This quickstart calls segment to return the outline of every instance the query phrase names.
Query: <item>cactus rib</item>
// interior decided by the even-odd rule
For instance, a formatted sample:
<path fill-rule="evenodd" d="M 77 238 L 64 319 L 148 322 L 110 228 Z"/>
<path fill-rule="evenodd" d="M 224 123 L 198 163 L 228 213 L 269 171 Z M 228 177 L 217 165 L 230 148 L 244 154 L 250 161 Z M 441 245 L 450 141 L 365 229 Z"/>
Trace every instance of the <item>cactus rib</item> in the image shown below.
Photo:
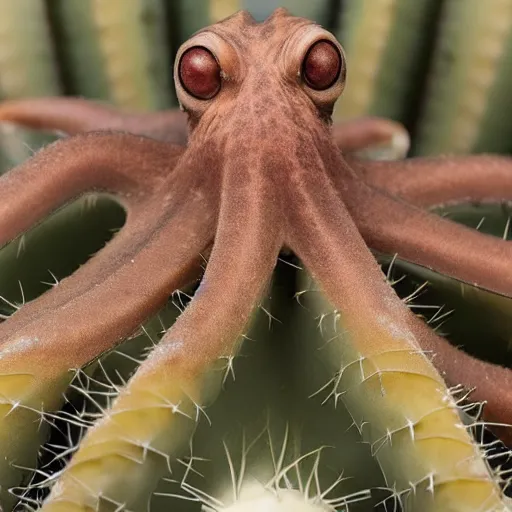
<path fill-rule="evenodd" d="M 261 232 L 262 222 L 269 213 L 257 214 L 251 208 L 243 214 L 237 212 L 237 205 L 231 202 L 222 205 L 217 236 L 203 281 L 192 302 L 130 381 L 100 423 L 90 430 L 44 506 L 42 511 L 77 510 L 99 507 L 103 500 L 122 505 L 128 509 L 139 508 L 147 501 L 159 478 L 185 446 L 201 410 L 217 395 L 227 364 L 236 355 L 238 342 L 254 308 L 263 293 L 274 266 L 278 251 L 278 230 L 271 234 L 274 240 L 254 259 L 255 250 L 261 248 L 262 236 L 268 241 L 269 232 Z M 235 214 L 248 230 L 241 232 L 230 222 Z M 132 483 L 133 494 L 126 491 L 126 478 Z M 235 239 L 240 252 L 233 254 L 231 244 Z M 160 470 L 152 454 L 160 457 Z M 237 179 L 227 186 L 237 188 Z"/>
<path fill-rule="evenodd" d="M 312 206 L 302 214 L 301 231 L 295 233 L 293 248 L 314 274 L 323 291 L 336 308 L 338 328 L 331 335 L 323 355 L 333 375 L 325 386 L 331 389 L 330 399 L 343 401 L 353 416 L 354 423 L 371 446 L 383 470 L 390 488 L 394 488 L 409 510 L 446 510 L 455 511 L 508 510 L 503 503 L 498 485 L 493 479 L 474 442 L 462 426 L 455 402 L 421 348 L 437 337 L 416 318 L 387 286 L 378 267 L 370 254 L 364 251 L 365 245 L 353 225 L 348 229 L 348 212 L 339 205 L 337 217 L 323 217 L 321 207 L 311 198 Z M 343 279 L 333 279 L 331 268 L 343 269 Z M 340 241 L 336 234 L 344 228 L 344 241 Z"/>
<path fill-rule="evenodd" d="M 225 478 L 195 487 L 196 447 L 194 443 L 200 417 L 212 411 L 221 386 L 235 366 L 241 337 L 264 293 L 281 250 L 291 251 L 301 260 L 334 308 L 332 327 L 318 357 L 323 368 L 311 393 L 335 414 L 321 429 L 346 429 L 340 408 L 343 401 L 359 436 L 368 445 L 373 467 L 379 465 L 384 488 L 406 511 L 502 512 L 512 509 L 500 486 L 503 472 L 494 472 L 466 424 L 468 417 L 446 384 L 476 384 L 482 394 L 494 390 L 486 384 L 491 368 L 454 349 L 410 311 L 388 283 L 371 251 L 401 252 L 414 263 L 430 265 L 448 276 L 460 277 L 512 297 L 509 244 L 438 217 L 365 182 L 364 160 L 344 159 L 330 129 L 332 110 L 345 85 L 343 50 L 334 36 L 314 23 L 279 9 L 260 25 L 246 12 L 240 12 L 194 36 L 178 50 L 175 67 L 176 91 L 191 128 L 185 148 L 135 135 L 104 133 L 79 134 L 44 150 L 27 164 L 0 179 L 0 237 L 7 242 L 62 203 L 90 190 L 109 190 L 127 209 L 127 221 L 117 237 L 77 272 L 0 323 L 0 383 L 1 441 L 6 447 L 2 493 L 9 511 L 17 504 L 9 494 L 19 493 L 23 468 L 34 467 L 37 443 L 26 441 L 42 421 L 55 419 L 73 374 L 87 383 L 70 385 L 96 407 L 97 423 L 77 411 L 60 415 L 86 434 L 65 451 L 73 456 L 61 472 L 47 471 L 50 494 L 32 501 L 43 510 L 85 512 L 119 510 L 138 512 L 147 506 L 161 477 L 171 470 L 170 487 L 189 494 L 192 504 L 213 510 L 249 506 L 251 497 L 264 498 L 265 489 L 237 477 L 233 499 L 225 498 Z M 167 301 L 171 292 L 199 275 L 198 263 L 213 246 L 202 281 L 179 318 L 131 377 L 107 384 L 103 402 L 96 400 L 92 373 L 104 364 L 99 358 L 129 336 Z M 273 464 L 266 454 L 250 469 L 293 507 L 313 496 L 324 511 L 345 506 L 339 495 L 324 500 L 326 489 L 317 470 L 324 459 L 318 456 L 308 474 L 319 492 L 301 490 L 301 475 L 283 485 L 278 480 L 292 466 L 298 472 L 309 456 L 324 451 L 317 437 L 312 446 L 294 446 L 291 462 Z M 355 137 L 357 148 L 375 140 L 376 120 L 367 120 L 366 128 L 357 135 L 358 122 L 339 129 L 337 142 Z M 102 107 L 81 105 L 82 121 L 104 122 Z M 293 404 L 288 404 L 290 439 L 302 441 Z M 284 370 L 304 392 L 313 379 L 301 380 L 294 367 Z M 42 471 L 37 467 L 21 499 L 28 501 Z M 225 451 L 231 476 L 236 473 L 228 438 Z M 402 128 L 386 125 L 400 140 L 398 146 L 405 147 Z M 132 119 L 117 113 L 121 129 Z M 273 323 L 275 310 L 259 306 Z M 510 410 L 511 397 L 503 393 L 504 410 Z M 335 446 L 336 469 L 341 464 L 339 446 Z M 274 481 L 265 478 L 273 467 L 278 472 Z M 74 127 L 62 109 L 60 121 Z M 439 235 L 457 241 L 450 248 Z M 458 161 L 445 160 L 445 171 Z M 511 370 L 498 369 L 509 380 Z"/>
<path fill-rule="evenodd" d="M 198 195 L 186 201 L 187 194 L 195 192 L 195 184 L 180 197 L 178 192 L 163 200 L 169 204 L 162 210 L 157 201 L 158 216 L 152 216 L 155 206 L 153 194 L 146 195 L 160 182 L 158 172 L 162 163 L 165 170 L 175 156 L 173 149 L 156 142 L 152 158 L 140 153 L 141 137 L 126 135 L 89 134 L 67 141 L 55 143 L 32 160 L 5 176 L 3 189 L 2 242 L 9 239 L 28 226 L 12 221 L 17 208 L 21 208 L 23 222 L 34 222 L 54 205 L 56 197 L 64 200 L 84 189 L 100 185 L 114 186 L 125 193 L 124 202 L 128 209 L 127 223 L 116 238 L 84 267 L 39 298 L 22 308 L 5 323 L 0 325 L 2 340 L 0 364 L 0 395 L 2 399 L 2 463 L 0 470 L 3 482 L 14 484 L 22 473 L 11 469 L 9 460 L 18 460 L 18 465 L 25 467 L 32 465 L 39 446 L 27 442 L 26 429 L 33 435 L 38 424 L 26 417 L 53 411 L 61 405 L 63 393 L 73 375 L 72 369 L 79 369 L 131 333 L 145 318 L 146 313 L 137 312 L 141 301 L 150 309 L 158 308 L 172 292 L 193 278 L 198 272 L 198 253 L 208 245 L 213 228 L 201 218 L 210 216 L 209 204 Z M 39 204 L 39 209 L 32 208 L 26 216 L 26 205 L 33 202 L 29 195 L 21 204 L 19 183 L 48 177 L 50 172 L 57 172 L 62 178 L 55 182 L 57 190 L 53 190 L 54 182 L 45 180 L 42 186 L 47 202 Z M 95 153 L 99 143 L 113 151 L 122 139 L 128 139 L 132 150 L 119 157 L 115 166 L 95 160 L 99 174 L 94 180 L 91 173 L 91 150 Z M 148 276 L 138 283 L 138 294 L 126 293 L 139 266 Z M 152 260 L 167 261 L 168 269 L 163 277 L 154 272 Z M 109 334 L 102 328 L 90 331 L 91 318 L 102 318 L 101 325 L 108 326 Z M 108 300 L 112 307 L 107 317 L 101 297 Z M 62 347 L 71 345 L 76 347 L 62 359 Z M 89 304 L 86 316 L 81 311 L 86 300 Z M 28 359 L 34 361 L 29 372 L 25 370 Z M 9 186 L 19 191 L 14 195 L 7 193 Z M 137 175 L 142 179 L 135 192 L 131 187 L 138 182 Z M 68 191 L 63 175 L 69 172 Z M 45 359 L 53 364 L 36 364 Z M 62 165 L 54 166 L 55 156 Z M 24 454 L 19 460 L 16 456 L 18 451 Z M 65 156 L 73 155 L 71 164 Z M 52 320 L 45 314 L 52 311 Z M 124 169 L 116 167 L 123 161 Z M 2 497 L 7 503 L 13 498 Z M 77 157 L 77 143 L 81 150 Z M 147 174 L 139 172 L 148 168 Z"/>

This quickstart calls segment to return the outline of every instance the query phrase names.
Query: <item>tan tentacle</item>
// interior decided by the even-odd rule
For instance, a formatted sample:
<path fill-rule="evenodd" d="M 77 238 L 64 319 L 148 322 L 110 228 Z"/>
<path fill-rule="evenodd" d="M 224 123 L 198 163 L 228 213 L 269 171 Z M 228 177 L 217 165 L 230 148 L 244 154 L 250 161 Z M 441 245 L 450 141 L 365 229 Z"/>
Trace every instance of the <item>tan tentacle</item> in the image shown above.
<path fill-rule="evenodd" d="M 0 246 L 12 240 L 60 206 L 88 191 L 103 191 L 115 194 L 127 209 L 128 213 L 147 198 L 149 193 L 159 187 L 170 175 L 178 157 L 182 152 L 181 148 L 133 135 L 100 132 L 81 135 L 62 141 L 58 141 L 37 154 L 30 160 L 0 177 Z"/>
<path fill-rule="evenodd" d="M 51 412 L 60 406 L 63 392 L 73 375 L 73 369 L 78 369 L 115 345 L 134 331 L 146 319 L 161 307 L 173 291 L 187 284 L 197 273 L 201 262 L 199 254 L 208 245 L 213 229 L 214 216 L 208 205 L 190 198 L 190 204 L 161 228 L 148 223 L 148 229 L 159 229 L 138 252 L 127 258 L 117 258 L 118 266 L 101 282 L 78 294 L 83 274 L 73 275 L 49 292 L 53 294 L 53 303 L 60 303 L 57 309 L 41 308 L 48 301 L 41 297 L 26 306 L 32 308 L 27 322 L 18 321 L 19 327 L 13 329 L 9 319 L 1 325 L 0 360 L 0 414 L 3 418 L 0 440 L 3 456 L 0 468 L 3 486 L 9 484 L 10 460 L 16 460 L 23 466 L 30 466 L 38 448 L 28 441 L 35 433 L 39 425 L 31 415 L 43 410 Z M 6 447 L 7 439 L 18 429 L 29 431 L 27 435 L 17 434 Z M 61 292 L 69 299 L 64 302 L 59 296 Z M 23 307 L 16 315 L 23 317 Z"/>
<path fill-rule="evenodd" d="M 9 240 L 12 236 L 11 227 L 21 222 L 20 233 L 52 209 L 52 198 L 59 204 L 66 200 L 66 192 L 70 199 L 76 192 L 95 189 L 110 176 L 124 175 L 133 180 L 133 190 L 127 190 L 120 199 L 127 210 L 126 224 L 114 238 L 96 255 L 74 273 L 71 286 L 67 279 L 61 280 L 57 289 L 50 290 L 36 301 L 25 305 L 22 312 L 18 312 L 9 318 L 8 329 L 16 329 L 75 297 L 96 286 L 124 261 L 128 261 L 148 242 L 150 234 L 149 228 L 154 222 L 151 215 L 157 218 L 164 213 L 155 211 L 151 196 L 165 179 L 170 190 L 167 199 L 169 206 L 168 215 L 178 215 L 188 192 L 186 188 L 187 179 L 179 186 L 181 176 L 174 176 L 174 168 L 182 152 L 162 144 L 137 137 L 101 133 L 82 136 L 58 143 L 46 149 L 28 162 L 11 171 L 1 179 L 0 183 L 10 180 L 12 190 L 19 184 L 20 192 L 5 193 L 0 185 L 0 197 L 5 198 L 2 206 L 6 206 L 6 212 L 0 219 L 0 241 Z M 20 196 L 24 193 L 24 182 L 35 183 L 44 191 L 47 186 L 51 192 L 45 207 L 41 208 L 37 192 L 32 195 L 37 207 L 30 207 L 22 217 L 15 217 Z M 105 147 L 115 149 L 112 155 L 97 159 L 94 144 L 97 140 L 109 143 L 112 139 L 116 143 Z M 65 153 L 78 156 L 69 161 L 61 160 L 57 166 L 51 158 L 59 148 Z M 44 179 L 53 173 L 56 177 L 47 184 Z M 60 175 L 65 186 L 58 187 Z M 137 190 L 138 182 L 142 182 L 142 192 Z M 0 325 L 0 332 L 7 327 Z M 144 147 L 150 150 L 147 154 Z"/>
<path fill-rule="evenodd" d="M 299 205 L 288 212 L 289 225 L 288 242 L 315 278 L 337 311 L 340 326 L 338 336 L 326 345 L 324 359 L 333 373 L 333 398 L 343 400 L 366 441 L 380 448 L 375 450 L 389 486 L 397 492 L 405 492 L 402 499 L 410 510 L 441 510 L 465 511 L 505 510 L 499 489 L 480 458 L 478 449 L 462 425 L 453 400 L 422 349 L 442 346 L 443 342 L 404 305 L 390 287 L 329 180 L 325 176 L 308 170 L 294 173 L 295 193 L 288 198 L 291 204 Z"/>
<path fill-rule="evenodd" d="M 399 258 L 418 264 L 446 275 L 504 295 L 512 296 L 512 245 L 505 241 L 479 232 L 415 207 L 366 185 L 361 182 L 355 182 L 350 194 L 343 194 L 348 208 L 366 242 L 371 248 L 386 254 L 397 254 Z"/>
<path fill-rule="evenodd" d="M 71 135 L 89 131 L 104 130 L 118 130 L 148 136 L 152 138 L 181 145 L 186 145 L 188 134 L 188 124 L 186 114 L 177 109 L 159 112 L 141 113 L 123 111 L 112 106 L 78 98 L 56 97 L 31 98 L 7 101 L 0 104 L 0 121 L 15 123 L 33 129 L 47 131 L 56 131 Z"/>
<path fill-rule="evenodd" d="M 350 212 L 366 242 L 370 247 L 386 254 L 396 254 L 399 258 L 419 264 L 455 278 L 508 296 L 512 296 L 512 275 L 510 264 L 512 260 L 512 248 L 508 242 L 478 232 L 419 209 L 391 196 L 387 192 L 398 193 L 399 179 L 393 182 L 396 188 L 382 191 L 353 180 L 352 194 L 344 194 Z M 436 188 L 438 182 L 424 177 L 425 188 L 422 192 L 413 178 L 410 182 L 402 175 L 404 184 L 403 193 L 407 200 L 418 202 L 423 206 L 434 206 L 442 198 L 442 202 L 498 199 L 507 197 L 507 183 L 512 184 L 508 159 L 497 157 L 461 157 L 460 162 L 466 164 L 441 167 L 436 166 L 440 159 L 422 160 L 418 170 L 425 163 L 424 171 L 430 171 L 441 180 L 441 185 L 461 185 L 462 193 L 457 197 L 454 189 L 449 190 L 443 186 Z M 509 369 L 478 360 L 457 349 L 441 338 L 428 336 L 422 343 L 422 348 L 436 354 L 434 363 L 451 385 L 462 385 L 467 389 L 475 389 L 471 399 L 488 402 L 483 417 L 490 422 L 512 424 L 512 374 Z M 372 163 L 368 170 L 369 177 L 375 169 L 378 176 L 380 169 L 392 170 L 386 165 Z M 499 435 L 507 442 L 512 442 L 512 431 L 503 428 Z M 413 330 L 417 336 L 423 328 L 413 326 Z M 487 184 L 483 179 L 487 172 L 491 176 Z M 401 168 L 405 174 L 408 165 L 404 162 Z M 416 166 L 412 162 L 410 171 L 415 172 Z M 440 170 L 445 168 L 446 176 Z"/>
<path fill-rule="evenodd" d="M 167 187 L 152 190 L 152 196 L 139 195 L 126 224 L 105 250 L 100 252 L 75 273 L 45 294 L 24 306 L 0 326 L 0 450 L 4 456 L 0 459 L 1 502 L 6 508 L 13 497 L 8 498 L 8 489 L 19 482 L 22 473 L 13 469 L 11 463 L 26 467 L 32 466 L 38 449 L 37 435 L 44 435 L 44 429 L 39 431 L 41 411 L 50 412 L 60 407 L 66 388 L 73 376 L 73 372 L 110 349 L 135 330 L 142 322 L 163 305 L 173 291 L 187 284 L 200 273 L 201 252 L 210 245 L 213 236 L 218 202 L 218 185 L 213 166 L 210 179 L 201 179 L 186 163 L 177 172 L 181 174 L 178 188 L 172 175 L 167 177 Z M 118 154 L 117 165 L 124 163 Z M 163 164 L 156 159 L 153 164 Z"/>
<path fill-rule="evenodd" d="M 47 293 L 54 296 L 50 305 L 59 307 L 37 315 L 31 315 L 27 322 L 7 320 L 0 325 L 1 334 L 0 349 L 3 357 L 0 362 L 0 368 L 11 371 L 21 371 L 47 358 L 52 363 L 46 365 L 45 371 L 52 373 L 83 366 L 129 334 L 143 321 L 159 308 L 172 292 L 189 281 L 192 269 L 199 264 L 201 252 L 210 244 L 215 220 L 214 206 L 202 197 L 196 198 L 189 196 L 188 201 L 171 216 L 161 215 L 157 217 L 154 210 L 149 212 L 145 219 L 148 232 L 145 237 L 135 237 L 132 241 L 136 249 L 132 252 L 117 258 L 117 264 L 103 280 L 77 293 L 75 289 L 84 276 L 80 269 Z M 27 309 L 40 309 L 40 303 L 48 305 L 43 296 L 27 304 Z M 23 307 L 14 316 L 24 317 Z M 37 344 L 23 343 L 27 340 L 38 340 Z M 101 250 L 91 261 L 97 258 L 102 260 Z M 59 298 L 60 293 L 67 295 L 65 300 Z M 17 329 L 12 330 L 12 324 L 16 324 Z"/>
<path fill-rule="evenodd" d="M 276 262 L 281 241 L 275 202 L 264 189 L 266 182 L 249 167 L 230 165 L 225 172 L 220 220 L 214 245 L 204 278 L 191 303 L 122 392 L 112 408 L 95 428 L 87 435 L 42 509 L 46 512 L 63 510 L 78 511 L 87 505 L 93 509 L 104 502 L 124 504 L 127 508 L 136 509 L 146 503 L 159 476 L 174 459 L 189 438 L 202 409 L 217 393 L 225 372 L 236 352 L 236 346 L 253 311 L 263 293 Z M 127 489 L 126 481 L 133 483 Z"/>
<path fill-rule="evenodd" d="M 394 163 L 380 162 L 351 162 L 360 170 L 366 182 L 375 187 L 402 198 L 415 205 L 426 208 L 468 202 L 496 202 L 512 200 L 512 158 L 493 155 L 462 156 L 429 158 L 413 158 Z"/>
<path fill-rule="evenodd" d="M 421 348 L 434 354 L 433 363 L 451 386 L 463 386 L 464 390 L 472 391 L 469 397 L 471 401 L 483 403 L 484 407 L 481 420 L 487 422 L 491 428 L 508 446 L 512 446 L 512 370 L 477 359 L 452 345 L 442 338 L 432 337 L 424 340 Z"/>
<path fill-rule="evenodd" d="M 7 101 L 0 104 L 0 121 L 9 122 L 38 130 L 62 132 L 69 135 L 98 130 L 120 130 L 182 145 L 186 145 L 188 137 L 188 124 L 186 114 L 177 109 L 158 112 L 144 113 L 126 112 L 110 105 L 78 98 L 56 97 L 32 98 Z M 409 138 L 407 130 L 398 122 L 376 117 L 366 117 L 333 124 L 332 138 L 344 153 L 355 153 L 367 150 L 379 153 L 387 159 L 403 158 L 409 149 Z"/>
<path fill-rule="evenodd" d="M 405 157 L 410 147 L 410 140 L 408 132 L 402 124 L 391 120 L 375 117 L 363 117 L 333 124 L 332 131 L 333 139 L 337 146 L 341 149 L 344 154 L 356 154 L 361 157 L 374 158 L 380 160 L 397 160 Z"/>

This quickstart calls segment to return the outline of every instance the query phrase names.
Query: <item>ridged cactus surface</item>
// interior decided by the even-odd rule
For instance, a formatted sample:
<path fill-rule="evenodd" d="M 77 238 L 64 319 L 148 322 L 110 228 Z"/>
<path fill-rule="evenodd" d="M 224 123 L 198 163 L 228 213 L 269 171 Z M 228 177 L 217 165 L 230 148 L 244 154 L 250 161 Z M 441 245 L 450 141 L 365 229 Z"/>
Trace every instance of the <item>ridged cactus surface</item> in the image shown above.
<path fill-rule="evenodd" d="M 172 81 L 172 61 L 177 47 L 195 31 L 240 9 L 249 9 L 257 19 L 264 19 L 278 5 L 288 8 L 293 14 L 311 18 L 333 30 L 345 46 L 349 65 L 347 88 L 336 109 L 335 119 L 345 119 L 367 114 L 384 116 L 403 122 L 413 131 L 413 150 L 418 154 L 448 152 L 510 152 L 511 117 L 507 95 L 510 65 L 512 13 L 510 0 L 492 0 L 487 4 L 474 0 L 421 0 L 327 1 L 307 2 L 298 0 L 254 2 L 250 0 L 197 0 L 169 2 L 164 0 L 128 0 L 119 4 L 102 0 L 5 0 L 0 7 L 2 48 L 0 63 L 0 93 L 4 99 L 64 93 L 109 101 L 133 110 L 156 110 L 176 105 Z M 3 128 L 3 168 L 9 167 L 30 155 L 27 146 L 35 150 L 48 140 L 29 134 L 12 138 L 8 128 Z"/>
<path fill-rule="evenodd" d="M 510 481 L 508 461 L 501 468 L 489 450 L 502 443 L 477 438 L 482 432 L 479 404 L 472 408 L 459 388 L 448 388 L 406 330 L 348 302 L 346 311 L 337 311 L 298 260 L 285 252 L 270 283 L 261 283 L 261 300 L 241 334 L 234 327 L 208 363 L 198 368 L 184 364 L 161 339 L 172 326 L 184 339 L 189 333 L 177 319 L 197 290 L 192 286 L 173 294 L 157 314 L 93 358 L 86 358 L 88 340 L 74 355 L 78 367 L 68 367 L 65 360 L 52 353 L 31 371 L 0 372 L 0 511 L 85 512 L 182 512 L 409 512 L 505 512 L 512 509 L 506 490 Z M 414 154 L 512 152 L 512 0 L 281 0 L 0 0 L 0 100 L 65 94 L 109 102 L 128 111 L 154 111 L 177 107 L 172 73 L 177 47 L 200 28 L 246 8 L 262 21 L 279 5 L 332 29 L 344 46 L 348 61 L 346 90 L 335 107 L 335 122 L 366 115 L 384 116 L 404 123 L 412 131 Z M 105 245 L 127 219 L 121 207 L 102 195 L 91 195 L 69 205 L 0 250 L 0 320 L 16 321 L 16 312 L 27 302 L 58 285 Z M 445 276 L 396 256 L 377 255 L 391 283 L 393 271 L 408 274 L 393 284 L 409 308 L 449 329 L 452 340 L 464 342 L 480 357 L 511 366 L 512 304 L 510 298 Z M 505 203 L 498 208 L 471 204 L 469 208 L 439 208 L 439 213 L 507 240 L 512 239 L 511 216 Z M 25 160 L 51 137 L 0 125 L 0 173 Z M 37 349 L 37 338 L 20 340 L 19 351 Z M 90 274 L 87 292 L 108 278 Z M 159 284 L 150 273 L 137 292 Z M 196 336 L 208 346 L 208 323 Z M 163 264 L 171 250 L 161 252 Z M 70 337 L 76 328 L 66 325 Z"/>
<path fill-rule="evenodd" d="M 50 28 L 46 18 L 45 5 L 43 0 L 7 0 L 0 3 L 0 98 L 4 99 L 56 95 L 61 93 L 58 67 L 51 38 Z M 3 154 L 4 165 L 9 167 L 32 155 L 46 140 L 39 135 L 28 134 L 14 127 L 3 125 L 0 129 L 0 150 Z"/>
<path fill-rule="evenodd" d="M 512 2 L 508 0 L 496 0 L 489 2 L 451 0 L 445 3 L 439 29 L 439 40 L 429 77 L 420 124 L 417 147 L 420 153 L 436 154 L 450 152 L 466 153 L 476 151 L 511 152 L 512 108 L 507 97 L 510 89 L 512 49 Z"/>
<path fill-rule="evenodd" d="M 407 0 L 348 0 L 339 14 L 336 33 L 346 50 L 349 64 L 346 90 L 337 105 L 336 115 L 337 119 L 358 117 L 365 114 L 378 115 L 410 123 L 412 118 L 414 106 L 418 99 L 418 92 L 425 69 L 425 59 L 429 46 L 432 42 L 431 32 L 435 25 L 440 3 L 436 0 L 421 0 L 417 2 L 411 2 Z"/>
<path fill-rule="evenodd" d="M 168 44 L 170 40 L 163 3 L 156 0 L 130 0 L 117 3 L 98 0 L 76 1 L 55 1 L 52 12 L 59 38 L 58 43 L 65 59 L 64 68 L 70 81 L 68 93 L 107 100 L 124 107 L 142 110 L 154 110 L 168 107 L 170 103 L 171 77 L 169 71 L 169 65 L 172 59 Z"/>

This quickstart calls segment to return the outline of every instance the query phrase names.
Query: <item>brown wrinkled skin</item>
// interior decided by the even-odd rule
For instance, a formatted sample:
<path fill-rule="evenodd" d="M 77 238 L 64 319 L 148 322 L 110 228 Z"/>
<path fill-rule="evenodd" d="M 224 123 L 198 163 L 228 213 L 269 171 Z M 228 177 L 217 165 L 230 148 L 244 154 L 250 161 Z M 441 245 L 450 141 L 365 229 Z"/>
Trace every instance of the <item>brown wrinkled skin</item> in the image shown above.
<path fill-rule="evenodd" d="M 243 11 L 197 34 L 181 48 L 178 57 L 195 44 L 208 48 L 220 63 L 223 81 L 219 93 L 205 101 L 188 95 L 176 77 L 178 96 L 184 112 L 132 114 L 83 100 L 65 98 L 22 100 L 0 104 L 0 119 L 39 129 L 63 131 L 73 136 L 53 144 L 0 179 L 0 245 L 5 244 L 65 202 L 91 190 L 106 190 L 117 196 L 129 212 L 126 225 L 107 247 L 71 276 L 0 325 L 1 372 L 21 371 L 29 358 L 47 365 L 80 367 L 134 331 L 141 322 L 159 309 L 171 293 L 199 275 L 202 254 L 213 246 L 202 282 L 190 306 L 163 339 L 185 339 L 200 326 L 204 331 L 174 359 L 194 374 L 218 353 L 226 333 L 237 332 L 247 320 L 273 270 L 281 247 L 295 252 L 339 311 L 347 307 L 364 315 L 384 314 L 413 333 L 424 350 L 435 354 L 434 363 L 449 384 L 477 388 L 471 398 L 486 401 L 486 419 L 512 424 L 512 375 L 509 370 L 474 359 L 436 335 L 404 305 L 387 283 L 369 248 L 393 255 L 501 294 L 512 296 L 512 245 L 431 214 L 426 209 L 435 205 L 472 201 L 512 200 L 512 160 L 503 157 L 483 156 L 407 160 L 396 162 L 370 162 L 342 155 L 388 141 L 403 128 L 393 122 L 369 118 L 331 127 L 330 118 L 335 101 L 343 91 L 345 72 L 328 90 L 311 90 L 300 74 L 307 51 L 319 40 L 331 41 L 342 51 L 334 37 L 319 26 L 279 9 L 261 25 Z M 10 349 L 22 337 L 42 340 L 23 351 Z"/>

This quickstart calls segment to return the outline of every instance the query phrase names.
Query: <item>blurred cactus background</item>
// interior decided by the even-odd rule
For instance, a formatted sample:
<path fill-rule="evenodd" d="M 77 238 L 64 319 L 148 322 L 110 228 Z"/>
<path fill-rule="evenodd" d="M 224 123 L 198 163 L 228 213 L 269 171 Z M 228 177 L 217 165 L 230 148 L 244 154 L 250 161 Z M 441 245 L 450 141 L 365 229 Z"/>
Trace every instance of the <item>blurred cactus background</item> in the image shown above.
<path fill-rule="evenodd" d="M 294 14 L 314 19 L 335 33 L 348 53 L 348 85 L 335 113 L 336 120 L 370 114 L 390 117 L 404 123 L 413 135 L 413 153 L 422 155 L 452 152 L 512 152 L 512 101 L 509 93 L 512 74 L 512 0 L 281 0 L 1 0 L 0 5 L 0 95 L 1 99 L 62 94 L 105 100 L 130 109 L 153 110 L 176 106 L 172 76 L 173 58 L 180 44 L 197 30 L 240 9 L 247 9 L 261 21 L 278 6 L 286 7 Z M 4 169 L 20 161 L 49 139 L 3 126 L 1 136 L 1 161 Z"/>
<path fill-rule="evenodd" d="M 197 30 L 244 8 L 262 21 L 278 6 L 286 7 L 294 14 L 313 19 L 335 33 L 346 49 L 348 61 L 347 87 L 335 110 L 335 121 L 373 114 L 403 122 L 412 134 L 411 155 L 489 152 L 512 154 L 512 0 L 0 0 L 0 100 L 53 95 L 80 96 L 112 103 L 127 109 L 145 111 L 178 107 L 173 84 L 173 60 L 179 46 Z M 277 372 L 298 372 L 289 362 L 295 358 L 313 361 L 312 346 L 293 356 L 294 350 L 318 336 L 317 317 L 302 318 L 293 325 L 281 324 L 273 318 L 298 318 L 304 309 L 292 298 L 310 286 L 299 282 L 291 266 L 280 262 L 272 294 L 273 312 L 257 322 L 253 332 L 268 332 L 268 319 L 275 326 L 258 349 L 251 342 L 244 348 L 254 359 L 241 358 L 236 370 L 238 395 L 230 394 L 209 413 L 215 427 L 200 427 L 195 444 L 207 458 L 229 457 L 228 447 L 210 443 L 211 438 L 236 430 L 235 441 L 242 443 L 241 428 L 249 427 L 254 438 L 266 427 L 252 420 L 259 406 L 250 394 L 256 389 L 266 390 L 274 412 L 294 403 L 301 414 L 295 421 L 313 434 L 310 443 L 300 447 L 311 455 L 308 472 L 313 476 L 321 453 L 315 437 L 318 433 L 310 418 L 321 421 L 327 433 L 322 441 L 337 447 L 329 462 L 329 476 L 334 482 L 343 468 L 350 478 L 342 487 L 342 492 L 366 499 L 365 489 L 386 485 L 372 457 L 359 441 L 349 423 L 330 423 L 308 401 L 299 404 L 298 389 L 285 390 L 273 383 L 266 356 L 282 339 Z M 0 320 L 69 274 L 102 246 L 124 222 L 123 210 L 107 198 L 94 196 L 76 202 L 0 251 Z M 474 305 L 461 304 L 459 295 L 439 276 L 422 274 L 421 269 L 411 269 L 417 279 L 400 283 L 398 290 L 409 302 L 419 301 L 432 312 L 432 322 L 455 341 L 475 342 L 475 354 L 510 365 L 512 305 L 504 296 L 498 308 L 481 294 Z M 106 357 L 97 380 L 123 382 L 134 368 L 134 362 L 161 334 L 161 326 L 168 326 L 189 298 L 177 293 L 160 316 L 161 324 L 155 318 L 117 352 Z M 52 136 L 0 124 L 0 172 L 5 172 L 51 140 Z M 70 445 L 54 440 L 41 454 L 43 473 L 34 476 L 33 486 L 18 493 L 32 507 L 47 492 L 37 487 L 43 475 L 58 470 L 83 434 L 85 420 L 69 432 Z M 503 207 L 444 211 L 455 219 L 510 239 L 510 214 Z M 165 509 L 177 487 L 175 479 L 160 487 L 160 495 L 153 496 L 154 510 Z M 272 434 L 278 451 L 297 444 L 285 425 L 276 425 Z M 90 397 L 101 384 L 92 380 L 92 371 L 79 375 L 75 388 L 86 387 Z M 68 405 L 68 416 L 84 417 L 92 405 Z M 477 318 L 483 304 L 498 315 L 482 324 Z M 218 476 L 216 466 L 204 473 L 210 480 L 207 492 L 218 497 L 212 483 Z M 263 458 L 263 475 L 274 462 L 270 453 Z M 256 386 L 248 375 L 252 365 L 259 372 Z M 429 295 L 422 286 L 426 278 L 436 287 Z M 449 325 L 445 323 L 447 310 L 458 308 Z M 193 503 L 173 510 L 198 510 Z M 357 505 L 349 510 L 372 510 L 368 505 Z M 306 382 L 311 376 L 301 375 L 293 382 Z M 388 494 L 373 495 L 372 505 Z M 56 422 L 61 434 L 69 425 Z M 486 347 L 475 341 L 485 334 Z M 92 415 L 103 407 L 97 400 Z M 190 470 L 191 481 L 200 477 Z M 202 510 L 222 510 L 213 505 Z M 335 510 L 346 510 L 339 501 Z M 116 371 L 106 377 L 109 367 Z M 232 477 L 227 470 L 222 478 Z M 54 455 L 66 451 L 66 457 Z"/>

